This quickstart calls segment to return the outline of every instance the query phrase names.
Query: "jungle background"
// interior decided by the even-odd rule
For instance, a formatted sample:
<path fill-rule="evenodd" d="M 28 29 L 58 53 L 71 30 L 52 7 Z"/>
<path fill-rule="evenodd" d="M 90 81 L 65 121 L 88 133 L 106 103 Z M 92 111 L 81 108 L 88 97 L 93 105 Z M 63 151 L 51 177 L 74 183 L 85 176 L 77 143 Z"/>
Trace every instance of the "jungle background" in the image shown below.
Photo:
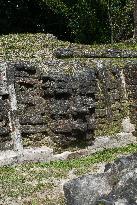
<path fill-rule="evenodd" d="M 136 1 L 130 0 L 0 0 L 0 34 L 19 33 L 52 33 L 60 39 L 65 40 L 72 42 L 87 44 L 100 43 L 110 43 L 123 41 L 132 38 L 134 33 L 134 20 L 133 16 Z"/>

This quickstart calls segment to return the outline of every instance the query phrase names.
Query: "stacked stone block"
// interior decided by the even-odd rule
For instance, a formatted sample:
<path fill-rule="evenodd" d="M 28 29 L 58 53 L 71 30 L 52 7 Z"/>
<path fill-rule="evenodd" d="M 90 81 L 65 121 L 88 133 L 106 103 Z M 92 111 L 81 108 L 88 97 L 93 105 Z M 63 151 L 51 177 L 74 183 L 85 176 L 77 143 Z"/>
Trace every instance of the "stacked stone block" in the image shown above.
<path fill-rule="evenodd" d="M 72 64 L 69 65 L 69 69 L 65 70 L 65 64 L 63 63 L 59 65 L 57 61 L 53 66 L 47 65 L 49 68 L 42 77 L 42 82 L 44 91 L 43 96 L 47 104 L 45 111 L 47 117 L 49 121 L 48 126 L 55 142 L 61 145 L 65 146 L 70 144 L 74 144 L 78 146 L 82 143 L 83 144 L 91 144 L 94 138 L 95 120 L 95 91 L 96 87 L 95 72 L 88 67 L 77 64 L 78 65 Z"/>
<path fill-rule="evenodd" d="M 22 142 L 24 146 L 40 146 L 47 142 L 47 137 L 54 143 L 62 147 L 72 145 L 80 146 L 78 144 L 91 144 L 94 138 L 95 120 L 95 90 L 96 84 L 94 71 L 87 67 L 84 67 L 80 65 L 71 65 L 68 70 L 64 69 L 65 65 L 61 62 L 50 62 L 46 64 L 47 70 L 44 72 L 28 63 L 10 63 L 6 64 L 6 72 L 8 76 L 7 81 L 7 88 L 10 93 L 3 94 L 2 99 L 3 104 L 8 98 L 9 106 L 9 115 L 7 112 L 7 122 L 10 127 L 5 134 L 9 134 L 11 137 L 16 150 L 20 149 Z M 1 125 L 1 133 L 3 138 L 4 129 Z M 6 108 L 5 104 L 0 108 L 4 109 Z M 2 117 L 4 117 L 4 113 L 2 113 Z"/>
<path fill-rule="evenodd" d="M 17 101 L 18 111 L 18 117 L 20 125 L 20 129 L 24 146 L 28 146 L 29 145 L 34 146 L 42 140 L 47 134 L 47 122 L 45 116 L 45 108 L 46 110 L 45 100 L 41 97 L 42 95 L 42 87 L 40 78 L 40 74 L 35 66 L 31 65 L 28 63 L 17 63 L 12 66 L 14 66 L 15 74 L 15 88 Z"/>
<path fill-rule="evenodd" d="M 10 129 L 9 116 L 10 109 L 9 102 L 9 98 L 7 80 L 7 69 L 6 64 L 1 62 L 0 67 L 0 150 L 3 149 L 9 148 L 9 147 L 11 143 Z"/>
<path fill-rule="evenodd" d="M 96 69 L 97 90 L 96 95 L 96 135 L 102 135 L 113 134 L 120 131 L 121 127 L 121 123 L 123 118 L 124 112 L 124 102 L 125 98 L 124 93 L 124 89 L 122 81 L 122 71 L 119 67 L 113 66 L 110 64 L 101 63 Z"/>
<path fill-rule="evenodd" d="M 128 101 L 130 109 L 130 118 L 132 123 L 135 124 L 136 128 L 136 135 L 137 133 L 137 61 L 131 64 L 129 64 L 125 67 L 124 71 L 126 78 L 126 83 L 128 98 L 129 101 Z"/>
<path fill-rule="evenodd" d="M 43 68 L 39 68 L 26 62 L 14 63 L 1 63 L 0 66 L 0 146 L 1 144 L 0 150 L 5 149 L 8 144 L 15 149 L 20 149 L 22 145 L 27 146 L 39 146 L 46 145 L 47 141 L 62 147 L 67 147 L 72 145 L 77 147 L 82 145 L 91 145 L 95 137 L 102 135 L 110 135 L 121 131 L 121 124 L 124 117 L 127 117 L 128 113 L 125 113 L 125 103 L 127 108 L 130 103 L 131 116 L 130 117 L 133 123 L 137 122 L 136 107 L 137 102 L 136 100 L 137 74 L 136 63 L 129 65 L 122 69 L 116 66 L 99 61 L 96 66 L 86 63 L 84 64 L 77 61 L 54 60 L 43 64 Z"/>

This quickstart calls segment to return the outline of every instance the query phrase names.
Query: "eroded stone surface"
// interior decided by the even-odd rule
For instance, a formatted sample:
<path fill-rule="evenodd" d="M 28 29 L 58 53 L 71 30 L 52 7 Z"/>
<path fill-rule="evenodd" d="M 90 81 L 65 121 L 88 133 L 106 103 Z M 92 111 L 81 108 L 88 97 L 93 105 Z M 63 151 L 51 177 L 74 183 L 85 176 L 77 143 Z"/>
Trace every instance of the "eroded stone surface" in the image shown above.
<path fill-rule="evenodd" d="M 124 71 L 126 80 L 126 84 L 128 96 L 129 101 L 130 111 L 130 118 L 132 123 L 135 124 L 136 127 L 135 130 L 137 136 L 137 67 L 136 62 L 137 64 L 137 61 L 135 61 L 136 63 L 130 64 L 129 64 L 126 66 Z"/>
<path fill-rule="evenodd" d="M 80 65 L 78 65 L 75 71 L 72 64 L 71 71 L 63 71 L 63 65 L 61 70 L 55 69 L 55 64 L 53 69 L 51 69 L 46 73 L 42 77 L 43 88 L 44 90 L 43 97 L 47 102 L 48 107 L 46 114 L 49 121 L 49 125 L 50 129 L 53 134 L 53 137 L 56 142 L 63 145 L 67 145 L 76 141 L 82 141 L 88 144 L 93 141 L 95 125 L 95 119 L 94 115 L 95 111 L 95 90 L 96 84 L 94 71 L 87 67 L 83 67 Z"/>
<path fill-rule="evenodd" d="M 120 68 L 103 62 L 103 60 L 98 60 L 96 66 L 91 64 L 74 61 L 68 62 L 61 60 L 51 60 L 51 61 L 43 63 L 44 68 L 39 68 L 27 62 L 11 63 L 1 63 L 1 84 L 0 88 L 1 92 L 0 99 L 0 138 L 2 147 L 9 147 L 10 141 L 12 141 L 15 147 L 23 142 L 24 146 L 28 146 L 30 139 L 34 138 L 32 145 L 43 143 L 49 138 L 54 143 L 62 147 L 73 145 L 77 147 L 85 146 L 94 144 L 95 137 L 102 135 L 107 137 L 107 132 L 114 133 L 121 131 L 121 124 L 124 117 L 129 118 L 129 113 L 131 113 L 130 118 L 132 123 L 136 122 L 136 111 L 135 106 L 136 98 L 135 94 L 136 82 L 136 61 L 131 65 L 128 64 L 122 71 Z M 122 129 L 125 133 L 128 129 L 129 135 L 134 131 L 128 124 Z M 108 144 L 104 145 L 100 144 L 101 148 L 103 147 L 108 148 Z M 133 90 L 131 89 L 131 85 L 135 85 Z M 14 143 L 17 139 L 19 143 Z"/>
<path fill-rule="evenodd" d="M 95 51 L 91 51 L 84 49 L 85 50 L 79 49 L 79 50 L 75 48 L 71 47 L 69 48 L 61 48 L 55 49 L 54 54 L 55 57 L 60 58 L 80 57 L 89 58 L 135 58 L 137 57 L 137 53 L 135 50 L 129 51 L 131 50 L 112 49 L 108 49 L 100 50 L 96 49 Z"/>
<path fill-rule="evenodd" d="M 110 172 L 112 176 L 111 175 L 111 180 L 110 182 L 113 186 L 113 188 L 111 192 L 107 195 L 102 196 L 97 202 L 97 204 L 100 204 L 101 202 L 106 205 L 109 203 L 110 204 L 118 204 L 118 205 L 122 204 L 133 205 L 137 204 L 137 192 L 136 188 L 137 184 L 137 154 L 135 154 L 133 155 L 128 157 L 124 157 L 117 160 L 112 164 L 108 164 L 106 167 L 105 173 L 106 172 Z"/>
<path fill-rule="evenodd" d="M 23 150 L 17 151 L 10 150 L 2 151 L 0 153 L 0 168 L 1 166 L 10 165 L 14 165 L 18 163 L 35 162 L 49 162 L 52 158 L 53 160 L 53 149 L 51 149 L 45 146 L 44 146 L 40 148 L 34 147 L 36 148 L 28 148 Z"/>
<path fill-rule="evenodd" d="M 89 175 L 78 178 L 64 184 L 64 188 L 65 196 L 67 201 L 67 205 L 88 205 L 90 204 L 95 205 L 96 203 L 97 197 L 98 199 L 100 195 L 111 193 L 110 192 L 112 188 L 109 184 L 108 175 L 101 174 L 97 175 Z"/>
<path fill-rule="evenodd" d="M 133 155 L 125 157 L 120 158 L 116 160 L 111 164 L 107 164 L 105 167 L 104 173 L 103 174 L 91 175 L 86 175 L 82 177 L 75 179 L 72 180 L 68 182 L 64 185 L 64 190 L 68 205 L 90 205 L 88 204 L 97 205 L 115 205 L 113 204 L 122 205 L 133 205 L 137 204 L 137 192 L 136 188 L 137 184 L 137 154 L 133 154 Z"/>
<path fill-rule="evenodd" d="M 6 146 L 9 141 L 11 141 L 10 131 L 9 120 L 10 105 L 9 100 L 8 84 L 7 77 L 7 64 L 3 62 L 1 62 L 0 65 L 0 145 L 1 143 L 0 149 L 6 149 L 7 146 Z"/>

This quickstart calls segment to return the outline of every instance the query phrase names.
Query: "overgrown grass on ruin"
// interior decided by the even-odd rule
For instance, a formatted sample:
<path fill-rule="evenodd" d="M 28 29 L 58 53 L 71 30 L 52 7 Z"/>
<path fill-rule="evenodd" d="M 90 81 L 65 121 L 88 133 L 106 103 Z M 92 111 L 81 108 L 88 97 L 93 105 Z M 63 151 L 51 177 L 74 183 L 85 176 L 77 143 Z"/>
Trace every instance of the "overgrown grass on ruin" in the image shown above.
<path fill-rule="evenodd" d="M 137 42 L 126 42 L 113 44 L 91 45 L 85 45 L 67 42 L 68 41 L 62 41 L 42 33 L 31 34 L 27 33 L 28 34 L 17 34 L 1 35 L 0 38 L 0 60 L 13 61 L 28 61 L 38 63 L 42 62 L 44 60 L 49 59 L 49 56 L 53 53 L 54 49 L 59 48 L 72 48 L 75 50 L 84 51 L 82 50 L 89 51 L 95 51 L 98 53 L 108 49 L 129 50 L 137 50 Z"/>
<path fill-rule="evenodd" d="M 62 191 L 59 190 L 59 186 L 66 180 L 69 178 L 69 175 L 72 170 L 76 176 L 79 176 L 86 173 L 89 173 L 96 169 L 95 165 L 93 169 L 93 165 L 98 163 L 105 162 L 110 162 L 117 158 L 120 155 L 132 153 L 137 152 L 137 144 L 135 145 L 132 144 L 125 147 L 119 148 L 110 149 L 102 151 L 87 157 L 83 157 L 79 159 L 70 160 L 66 161 L 56 161 L 48 163 L 29 163 L 20 165 L 12 166 L 7 166 L 0 168 L 0 204 L 6 204 L 6 201 L 8 201 L 8 204 L 13 204 L 10 202 L 17 201 L 18 205 L 20 200 L 25 205 L 40 205 L 44 204 L 49 205 L 64 205 L 64 199 Z"/>

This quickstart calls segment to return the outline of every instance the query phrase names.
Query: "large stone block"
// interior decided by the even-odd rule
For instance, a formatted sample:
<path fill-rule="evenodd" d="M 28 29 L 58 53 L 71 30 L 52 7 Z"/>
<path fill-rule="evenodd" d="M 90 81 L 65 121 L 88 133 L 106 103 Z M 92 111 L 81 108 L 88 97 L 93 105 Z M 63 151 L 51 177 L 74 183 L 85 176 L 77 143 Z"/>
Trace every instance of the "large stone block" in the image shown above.
<path fill-rule="evenodd" d="M 96 202 L 98 198 L 102 195 L 110 193 L 110 192 L 112 188 L 109 183 L 108 176 L 110 175 L 98 174 L 96 175 L 89 175 L 78 178 L 68 182 L 64 185 L 64 191 L 67 202 L 67 205 L 96 205 Z"/>
<path fill-rule="evenodd" d="M 79 65 L 71 65 L 69 72 L 65 70 L 62 63 L 59 69 L 55 70 L 56 65 L 54 65 L 54 69 L 49 66 L 49 70 L 42 76 L 42 85 L 44 92 L 43 98 L 47 101 L 48 106 L 47 108 L 48 112 L 46 112 L 49 120 L 49 126 L 52 133 L 53 142 L 54 141 L 62 146 L 67 146 L 73 142 L 77 142 L 82 141 L 87 143 L 91 143 L 94 137 L 93 135 L 94 129 L 92 125 L 94 124 L 95 103 L 95 88 L 96 86 L 95 73 L 93 69 Z M 75 70 L 73 66 L 76 66 Z"/>
<path fill-rule="evenodd" d="M 111 164 L 107 164 L 105 167 L 104 173 L 99 174 L 87 175 L 71 180 L 64 184 L 64 191 L 66 199 L 67 205 L 111 205 L 115 204 L 120 205 L 133 205 L 137 204 L 136 202 L 137 192 L 136 188 L 137 184 L 137 179 L 136 175 L 137 171 L 137 154 L 133 154 L 133 155 L 127 157 L 123 157 L 116 160 Z"/>

